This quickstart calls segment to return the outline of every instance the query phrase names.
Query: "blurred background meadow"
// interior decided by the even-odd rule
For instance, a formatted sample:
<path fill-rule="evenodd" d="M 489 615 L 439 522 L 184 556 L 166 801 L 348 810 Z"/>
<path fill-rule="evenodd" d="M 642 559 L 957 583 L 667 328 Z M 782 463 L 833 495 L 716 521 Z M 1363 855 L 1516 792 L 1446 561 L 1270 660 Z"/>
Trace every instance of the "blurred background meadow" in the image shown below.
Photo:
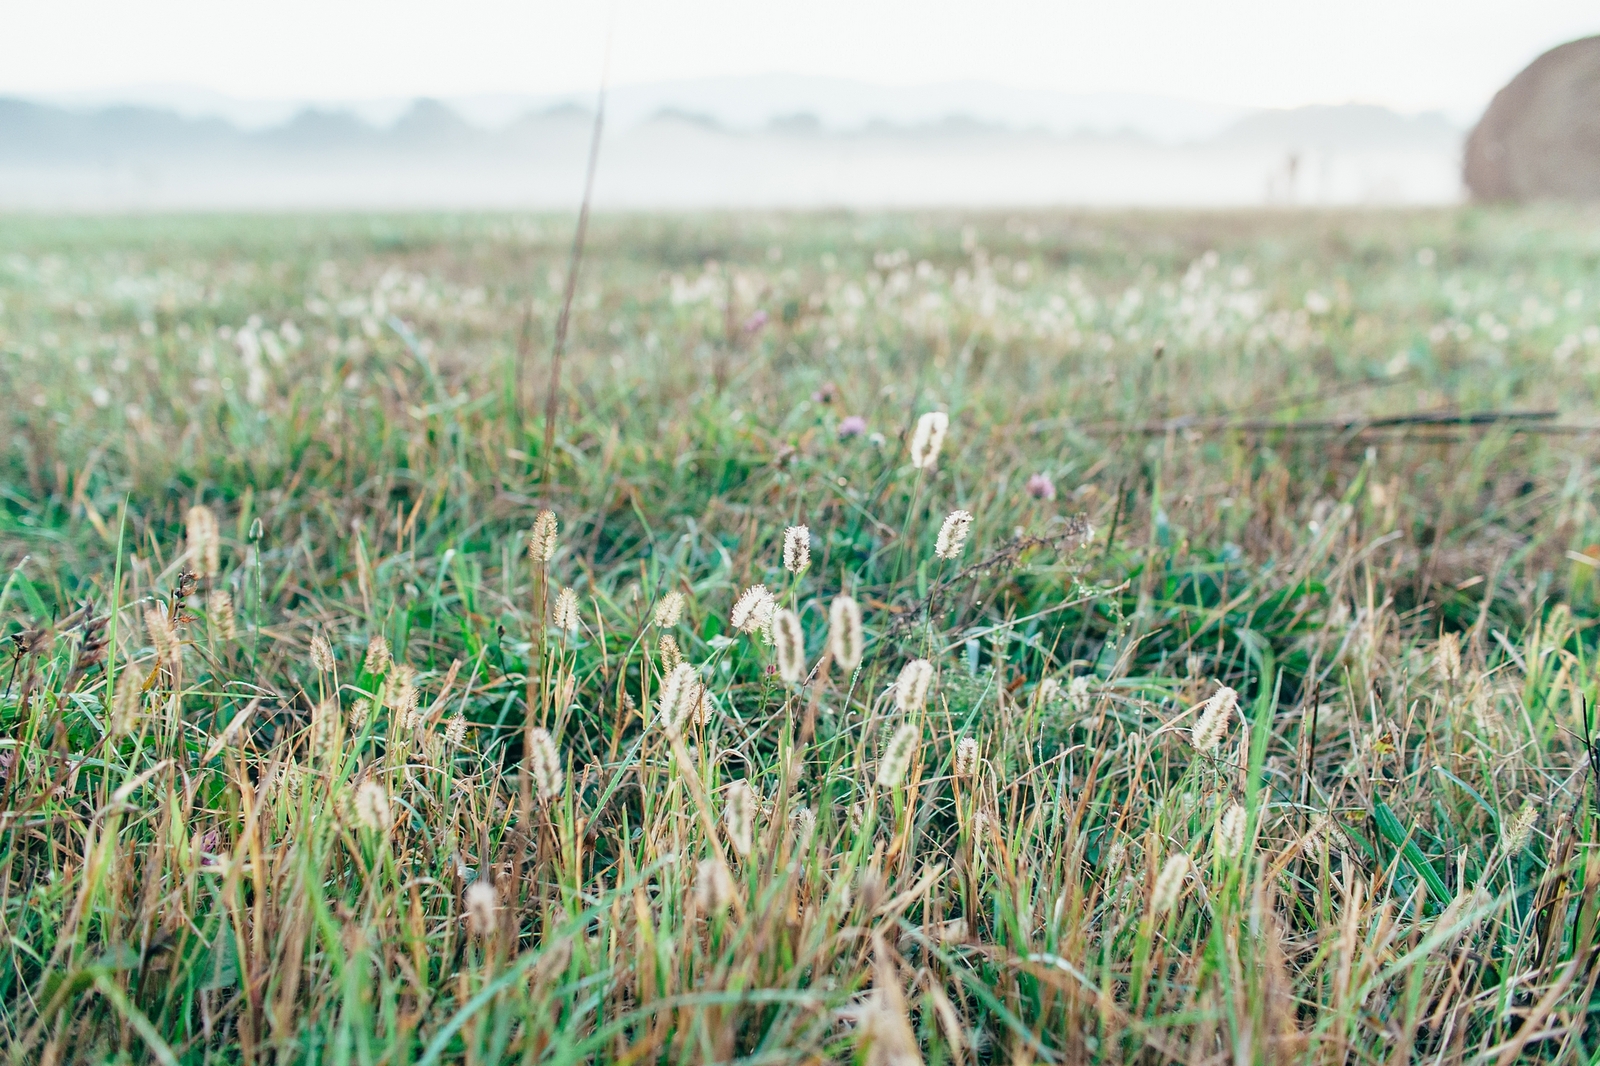
<path fill-rule="evenodd" d="M 424 85 L 455 105 L 368 100 L 336 121 L 261 98 L 206 117 L 127 110 L 153 93 L 46 85 L 0 111 L 33 137 L 0 144 L 0 564 L 5 679 L 0 714 L 0 1039 L 12 1062 L 412 1062 L 1588 1062 L 1600 1053 L 1594 704 L 1600 520 L 1593 503 L 1600 359 L 1600 212 L 1527 160 L 1531 89 L 1497 97 L 1504 121 L 1389 86 L 1395 106 L 1345 100 L 1315 78 L 1236 105 L 1189 105 L 1062 85 L 962 91 L 705 70 L 700 81 L 659 82 L 622 12 L 612 127 L 550 86 Z M 1387 127 L 1390 147 L 1322 165 L 1300 132 Z M 537 166 L 459 115 L 542 108 L 520 127 Z M 1056 116 L 1056 132 L 959 115 L 947 99 Z M 1279 136 L 1204 170 L 1182 169 L 1265 127 Z M 271 139 L 324 122 L 332 140 L 297 156 Z M 1518 33 L 1566 33 L 1570 10 L 1533 12 Z M 1091 111 L 1147 132 L 1085 134 Z M 592 199 L 577 217 L 591 144 L 600 145 Z"/>

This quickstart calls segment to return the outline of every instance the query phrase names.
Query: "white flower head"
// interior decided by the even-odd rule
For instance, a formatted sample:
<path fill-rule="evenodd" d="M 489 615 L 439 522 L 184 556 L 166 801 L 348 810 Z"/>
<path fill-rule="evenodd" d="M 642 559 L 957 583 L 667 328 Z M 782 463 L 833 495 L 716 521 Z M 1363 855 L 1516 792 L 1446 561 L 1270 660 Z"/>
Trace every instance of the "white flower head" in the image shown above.
<path fill-rule="evenodd" d="M 1219 855 L 1225 858 L 1232 858 L 1242 854 L 1245 844 L 1245 837 L 1247 826 L 1247 814 L 1245 808 L 1235 801 L 1225 809 L 1220 818 L 1214 836 L 1214 845 Z"/>
<path fill-rule="evenodd" d="M 537 797 L 544 802 L 552 801 L 561 791 L 564 775 L 560 753 L 550 733 L 542 728 L 534 728 L 529 735 L 528 759 Z"/>
<path fill-rule="evenodd" d="M 480 877 L 466 889 L 465 900 L 469 929 L 474 936 L 486 939 L 495 933 L 497 922 L 497 910 L 498 902 L 497 893 L 492 884 Z"/>
<path fill-rule="evenodd" d="M 548 563 L 554 556 L 557 545 L 558 522 L 552 510 L 542 510 L 537 516 L 528 540 L 528 552 L 531 560 L 541 563 Z"/>
<path fill-rule="evenodd" d="M 783 550 L 783 566 L 789 573 L 799 574 L 809 566 L 810 558 L 810 532 L 806 525 L 789 526 L 785 532 Z"/>
<path fill-rule="evenodd" d="M 779 674 L 787 683 L 798 683 L 805 673 L 806 661 L 804 636 L 799 617 L 794 611 L 785 609 L 777 612 L 773 615 L 772 627 L 777 654 Z"/>
<path fill-rule="evenodd" d="M 237 638 L 237 620 L 231 594 L 225 589 L 214 589 L 207 595 L 207 612 L 213 626 L 219 636 L 226 640 L 233 640 Z"/>
<path fill-rule="evenodd" d="M 829 616 L 829 647 L 835 661 L 846 671 L 855 670 L 862 658 L 864 645 L 861 609 L 855 600 L 846 594 L 835 598 L 831 604 Z"/>
<path fill-rule="evenodd" d="M 920 736 L 920 729 L 915 724 L 907 723 L 899 727 L 886 744 L 880 763 L 878 785 L 884 788 L 895 788 L 902 783 L 910 767 Z"/>
<path fill-rule="evenodd" d="M 903 714 L 914 713 L 921 710 L 925 704 L 933 674 L 932 664 L 927 659 L 917 659 L 909 662 L 903 667 L 895 684 L 895 697 L 897 709 Z"/>
<path fill-rule="evenodd" d="M 728 786 L 725 801 L 725 825 L 730 844 L 735 852 L 742 857 L 750 853 L 753 841 L 753 830 L 755 819 L 756 799 L 749 785 L 744 780 L 736 780 Z"/>
<path fill-rule="evenodd" d="M 657 644 L 661 667 L 664 672 L 671 672 L 683 659 L 681 650 L 674 636 L 669 633 L 665 633 L 660 636 Z"/>
<path fill-rule="evenodd" d="M 176 666 L 181 657 L 182 644 L 167 603 L 159 602 L 146 609 L 144 618 L 146 629 L 157 658 L 160 663 L 169 667 Z"/>
<path fill-rule="evenodd" d="M 961 738 L 956 747 L 954 765 L 954 775 L 960 779 L 969 779 L 976 774 L 979 761 L 979 746 L 976 739 L 970 736 Z"/>
<path fill-rule="evenodd" d="M 391 659 L 391 650 L 387 641 L 381 634 L 375 634 L 370 640 L 363 664 L 363 668 L 366 673 L 373 675 L 382 675 L 387 672 Z"/>
<path fill-rule="evenodd" d="M 695 898 L 698 909 L 707 914 L 720 913 L 730 905 L 735 893 L 735 887 L 730 874 L 723 862 L 715 858 L 708 858 L 700 861 L 697 867 L 695 886 Z"/>
<path fill-rule="evenodd" d="M 1175 907 L 1181 895 L 1187 878 L 1192 868 L 1192 861 L 1186 853 L 1179 852 L 1171 856 L 1164 865 L 1157 878 L 1152 897 L 1152 909 L 1156 915 L 1164 915 Z"/>
<path fill-rule="evenodd" d="M 935 553 L 938 558 L 951 560 L 960 555 L 968 538 L 973 520 L 973 516 L 969 511 L 959 509 L 950 513 L 943 522 L 936 541 Z"/>
<path fill-rule="evenodd" d="M 320 632 L 313 635 L 310 642 L 310 659 L 314 668 L 320 673 L 330 673 L 335 669 L 336 663 L 332 646 L 325 636 Z"/>
<path fill-rule="evenodd" d="M 372 779 L 364 780 L 358 787 L 355 796 L 355 808 L 356 820 L 361 826 L 376 832 L 387 832 L 392 824 L 392 815 L 388 791 L 382 784 Z"/>
<path fill-rule="evenodd" d="M 685 598 L 682 592 L 677 590 L 670 590 L 662 596 L 655 609 L 654 616 L 654 622 L 659 628 L 668 629 L 675 627 L 681 619 L 685 606 Z"/>
<path fill-rule="evenodd" d="M 1233 714 L 1237 708 L 1238 698 L 1235 690 L 1227 686 L 1221 686 L 1206 702 L 1199 718 L 1191 733 L 1192 743 L 1197 750 L 1204 753 L 1214 751 L 1226 734 Z"/>
<path fill-rule="evenodd" d="M 748 588 L 738 597 L 732 609 L 730 620 L 734 630 L 748 634 L 769 629 L 776 606 L 776 601 L 764 584 L 757 584 Z"/>
<path fill-rule="evenodd" d="M 214 577 L 220 572 L 220 534 L 218 521 L 213 511 L 201 503 L 189 509 L 186 515 L 186 539 L 189 558 L 198 574 L 203 577 Z"/>
<path fill-rule="evenodd" d="M 699 710 L 704 699 L 702 687 L 694 667 L 686 662 L 679 662 L 666 677 L 658 702 L 658 720 L 669 735 L 677 735 Z"/>
<path fill-rule="evenodd" d="M 1068 695 L 1073 711 L 1079 714 L 1085 714 L 1090 710 L 1092 696 L 1091 685 L 1091 678 L 1087 675 L 1076 675 L 1070 680 L 1068 688 Z"/>
<path fill-rule="evenodd" d="M 910 455 L 912 466 L 917 469 L 930 469 L 936 464 L 949 423 L 948 415 L 940 411 L 932 411 L 923 414 L 919 419 L 914 432 L 910 448 Z"/>
<path fill-rule="evenodd" d="M 1530 799 L 1525 801 L 1515 818 L 1505 827 L 1503 839 L 1505 854 L 1510 855 L 1518 855 L 1528 846 L 1539 814 L 1539 806 L 1534 800 Z"/>
<path fill-rule="evenodd" d="M 809 845 L 815 832 L 816 818 L 814 812 L 808 807 L 802 804 L 795 807 L 790 812 L 789 822 L 796 852 L 803 853 Z"/>
<path fill-rule="evenodd" d="M 567 586 L 559 593 L 553 614 L 553 624 L 558 630 L 575 631 L 579 628 L 580 620 L 576 590 Z"/>

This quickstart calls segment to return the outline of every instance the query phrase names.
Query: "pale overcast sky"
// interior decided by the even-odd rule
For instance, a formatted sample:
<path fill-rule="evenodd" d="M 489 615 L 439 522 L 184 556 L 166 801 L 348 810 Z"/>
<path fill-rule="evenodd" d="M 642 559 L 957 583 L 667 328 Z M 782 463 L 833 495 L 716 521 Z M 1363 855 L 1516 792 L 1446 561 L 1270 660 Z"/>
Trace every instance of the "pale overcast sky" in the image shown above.
<path fill-rule="evenodd" d="M 972 79 L 1073 93 L 1138 92 L 1249 106 L 1286 106 L 1359 100 L 1410 110 L 1473 110 L 1540 51 L 1571 38 L 1600 32 L 1598 0 L 1026 0 L 604 0 L 452 0 L 448 3 L 383 0 L 4 0 L 0 5 L 0 94 L 47 95 L 155 84 L 196 86 L 245 99 L 353 100 L 420 95 L 455 97 L 491 93 L 539 94 L 592 88 L 598 82 L 608 25 L 614 26 L 612 81 L 618 84 L 778 72 L 831 76 L 896 85 Z"/>

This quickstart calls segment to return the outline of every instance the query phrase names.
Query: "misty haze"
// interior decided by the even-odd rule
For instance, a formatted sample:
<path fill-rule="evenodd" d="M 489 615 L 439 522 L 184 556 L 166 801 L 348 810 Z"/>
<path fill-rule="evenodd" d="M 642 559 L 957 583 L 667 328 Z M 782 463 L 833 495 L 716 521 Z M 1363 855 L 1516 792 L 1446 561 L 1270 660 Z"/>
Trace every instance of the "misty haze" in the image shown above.
<path fill-rule="evenodd" d="M 1459 200 L 1462 130 L 1439 113 L 1408 116 L 1374 105 L 1319 106 L 1287 110 L 1225 108 L 1176 99 L 1130 96 L 1074 97 L 973 84 L 894 90 L 823 79 L 772 77 L 624 88 L 611 92 L 594 203 L 601 208 L 1000 205 L 1196 206 L 1445 204 Z M 595 101 L 423 100 L 365 110 L 306 109 L 249 127 L 229 119 L 255 117 L 240 104 L 167 93 L 174 106 L 93 106 L 0 100 L 0 206 L 37 209 L 404 208 L 568 208 L 580 194 Z"/>

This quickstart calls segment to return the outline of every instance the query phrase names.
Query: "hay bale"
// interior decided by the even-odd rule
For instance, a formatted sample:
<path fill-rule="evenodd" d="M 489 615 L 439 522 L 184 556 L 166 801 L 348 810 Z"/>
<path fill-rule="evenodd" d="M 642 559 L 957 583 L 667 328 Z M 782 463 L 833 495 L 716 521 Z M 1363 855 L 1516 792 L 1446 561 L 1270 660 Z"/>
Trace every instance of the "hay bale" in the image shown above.
<path fill-rule="evenodd" d="M 1479 200 L 1600 200 L 1600 35 L 1570 42 L 1544 53 L 1498 92 L 1466 143 L 1464 180 L 1473 197 Z"/>

